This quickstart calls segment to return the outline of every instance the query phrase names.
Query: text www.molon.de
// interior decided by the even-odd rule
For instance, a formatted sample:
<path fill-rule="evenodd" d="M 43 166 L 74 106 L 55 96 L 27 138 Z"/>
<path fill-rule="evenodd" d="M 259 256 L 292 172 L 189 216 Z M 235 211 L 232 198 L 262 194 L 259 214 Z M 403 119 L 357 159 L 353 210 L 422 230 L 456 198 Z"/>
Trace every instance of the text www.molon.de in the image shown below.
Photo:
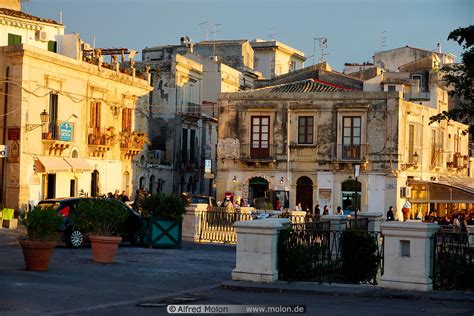
<path fill-rule="evenodd" d="M 297 313 L 299 314 L 306 313 L 306 305 L 167 305 L 167 312 L 171 314 L 244 314 L 274 313 L 276 314 L 281 313 Z"/>

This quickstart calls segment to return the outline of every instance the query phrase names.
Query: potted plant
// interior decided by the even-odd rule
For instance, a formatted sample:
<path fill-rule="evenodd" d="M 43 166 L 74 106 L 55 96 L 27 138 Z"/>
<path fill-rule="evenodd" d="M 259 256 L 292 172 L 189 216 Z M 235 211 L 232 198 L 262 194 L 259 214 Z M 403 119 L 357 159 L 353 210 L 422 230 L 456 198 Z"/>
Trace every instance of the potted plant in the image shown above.
<path fill-rule="evenodd" d="M 119 235 L 123 225 L 128 215 L 127 211 L 123 207 L 117 200 L 105 198 L 93 198 L 89 199 L 83 199 L 78 205 L 71 217 L 81 231 L 87 232 L 91 244 L 93 261 L 99 263 L 112 263 L 116 254 L 118 246 L 122 239 Z"/>
<path fill-rule="evenodd" d="M 33 271 L 47 271 L 49 267 L 49 264 L 53 251 L 57 244 L 58 228 L 62 222 L 62 218 L 53 207 L 41 207 L 37 206 L 32 210 L 26 213 L 22 217 L 22 223 L 27 227 L 27 234 L 20 239 L 20 244 L 23 250 L 25 265 L 26 270 Z"/>
<path fill-rule="evenodd" d="M 142 221 L 142 239 L 145 246 L 156 248 L 180 248 L 182 239 L 181 235 L 183 218 L 185 211 L 185 207 L 184 203 L 180 197 L 170 194 L 161 193 L 143 198 L 140 204 L 143 216 Z"/>

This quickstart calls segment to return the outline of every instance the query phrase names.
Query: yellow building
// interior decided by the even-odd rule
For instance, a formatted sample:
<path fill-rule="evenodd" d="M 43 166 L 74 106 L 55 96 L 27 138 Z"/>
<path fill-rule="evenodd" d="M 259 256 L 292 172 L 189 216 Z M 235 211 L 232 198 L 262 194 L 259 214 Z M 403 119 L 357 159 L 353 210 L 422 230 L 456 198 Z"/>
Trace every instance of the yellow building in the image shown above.
<path fill-rule="evenodd" d="M 0 101 L 0 143 L 7 148 L 7 156 L 0 159 L 1 205 L 21 210 L 46 198 L 104 194 L 115 189 L 124 190 L 131 196 L 133 187 L 145 169 L 145 165 L 132 159 L 141 152 L 146 141 L 146 107 L 148 94 L 151 89 L 147 75 L 140 79 L 133 68 L 123 69 L 117 61 L 113 65 L 104 63 L 102 51 L 94 51 L 75 34 L 63 35 L 64 26 L 54 21 L 38 18 L 19 11 L 19 6 L 0 9 L 0 69 L 2 80 L 0 87 L 2 94 Z"/>

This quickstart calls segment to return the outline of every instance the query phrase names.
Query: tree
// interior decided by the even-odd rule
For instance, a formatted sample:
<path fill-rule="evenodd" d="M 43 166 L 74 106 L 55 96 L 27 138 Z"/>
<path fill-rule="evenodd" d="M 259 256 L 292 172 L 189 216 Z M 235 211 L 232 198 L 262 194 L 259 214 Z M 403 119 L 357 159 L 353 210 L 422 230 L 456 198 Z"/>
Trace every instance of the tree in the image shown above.
<path fill-rule="evenodd" d="M 454 120 L 468 125 L 468 128 L 462 132 L 474 135 L 474 25 L 469 25 L 471 26 L 455 29 L 449 35 L 447 40 L 453 40 L 463 47 L 464 51 L 461 55 L 462 57 L 462 64 L 452 64 L 444 66 L 441 70 L 444 74 L 443 79 L 447 81 L 448 86 L 452 85 L 455 89 L 450 91 L 449 95 L 459 97 L 459 105 L 451 110 L 440 113 L 434 116 L 430 117 L 430 124 L 436 122 L 440 122 L 444 120 Z"/>

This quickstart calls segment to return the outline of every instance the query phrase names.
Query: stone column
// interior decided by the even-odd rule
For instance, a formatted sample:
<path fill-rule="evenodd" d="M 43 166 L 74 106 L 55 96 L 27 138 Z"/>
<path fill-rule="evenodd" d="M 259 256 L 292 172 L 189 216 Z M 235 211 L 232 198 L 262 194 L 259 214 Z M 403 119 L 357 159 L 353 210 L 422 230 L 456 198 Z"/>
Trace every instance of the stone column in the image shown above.
<path fill-rule="evenodd" d="M 368 231 L 371 232 L 379 232 L 380 230 L 380 223 L 382 222 L 383 218 L 383 213 L 373 212 L 359 212 L 358 215 L 359 218 L 367 218 L 368 220 Z"/>
<path fill-rule="evenodd" d="M 186 241 L 199 241 L 199 236 L 201 224 L 200 220 L 203 213 L 207 211 L 208 204 L 190 204 L 187 208 L 183 218 L 182 229 L 182 239 Z"/>
<path fill-rule="evenodd" d="M 433 223 L 427 223 L 411 221 L 403 222 L 390 221 L 381 223 L 382 233 L 384 237 L 384 274 L 381 278 L 380 287 L 405 290 L 430 291 L 433 289 L 432 277 L 433 255 L 433 242 L 431 238 L 438 229 L 438 225 Z"/>
<path fill-rule="evenodd" d="M 232 280 L 272 283 L 278 280 L 277 259 L 278 235 L 280 230 L 289 226 L 291 222 L 289 219 L 281 218 L 269 218 L 267 219 L 235 222 L 234 227 L 236 228 L 237 236 L 236 267 L 232 272 Z"/>
<path fill-rule="evenodd" d="M 305 222 L 306 212 L 304 211 L 289 211 L 289 217 L 292 223 L 295 224 L 303 223 Z"/>

